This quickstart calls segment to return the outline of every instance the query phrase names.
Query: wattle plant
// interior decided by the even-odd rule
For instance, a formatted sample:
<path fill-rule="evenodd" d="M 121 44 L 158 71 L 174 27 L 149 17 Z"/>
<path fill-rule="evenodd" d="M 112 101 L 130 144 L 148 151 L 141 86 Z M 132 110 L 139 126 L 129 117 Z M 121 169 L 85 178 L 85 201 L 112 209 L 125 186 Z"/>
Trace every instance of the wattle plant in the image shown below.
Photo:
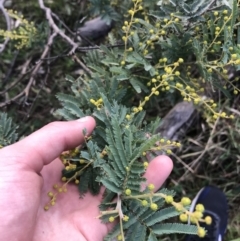
<path fill-rule="evenodd" d="M 106 236 L 104 240 L 141 240 L 156 241 L 160 235 L 175 233 L 195 234 L 204 237 L 206 232 L 201 226 L 201 221 L 211 225 L 211 217 L 203 218 L 204 207 L 198 204 L 193 212 L 189 212 L 190 198 L 184 197 L 179 201 L 174 200 L 174 191 L 163 189 L 153 193 L 154 185 L 150 183 L 145 190 L 141 190 L 141 185 L 145 180 L 143 176 L 150 160 L 149 156 L 154 156 L 157 151 L 163 151 L 171 155 L 171 148 L 180 146 L 180 143 L 167 140 L 155 131 L 160 124 L 158 118 L 151 122 L 146 117 L 146 112 L 148 108 L 157 112 L 156 105 L 164 105 L 159 97 L 165 95 L 170 98 L 177 93 L 185 100 L 193 103 L 203 109 L 205 118 L 209 123 L 219 118 L 233 119 L 234 115 L 220 111 L 217 103 L 206 95 L 205 86 L 222 91 L 226 97 L 240 93 L 237 84 L 238 78 L 229 79 L 228 72 L 231 66 L 239 71 L 240 63 L 240 36 L 238 23 L 239 19 L 239 1 L 187 0 L 162 0 L 158 1 L 140 0 L 133 0 L 124 17 L 120 31 L 109 34 L 109 44 L 100 46 L 93 50 L 90 47 L 88 53 L 83 57 L 86 73 L 80 76 L 76 80 L 68 75 L 66 79 L 70 82 L 72 94 L 58 94 L 57 96 L 63 107 L 55 113 L 67 120 L 71 120 L 89 115 L 94 116 L 98 125 L 90 137 L 85 130 L 85 145 L 62 154 L 61 159 L 65 167 L 62 172 L 62 180 L 64 184 L 54 186 L 54 191 L 49 191 L 50 202 L 44 207 L 46 211 L 56 203 L 58 194 L 66 191 L 66 184 L 73 182 L 78 186 L 80 194 L 84 199 L 85 192 L 90 191 L 93 195 L 98 194 L 102 184 L 106 188 L 100 208 L 99 218 L 104 222 L 111 222 L 118 221 L 112 231 Z M 100 0 L 91 0 L 92 11 L 100 13 L 102 5 Z M 180 223 L 169 222 L 165 220 L 179 215 Z M 118 5 L 118 1 L 113 1 L 112 5 Z M 192 224 L 181 223 L 190 220 Z M 110 2 L 104 1 L 105 6 Z"/>
<path fill-rule="evenodd" d="M 163 150 L 168 151 L 171 146 L 179 146 L 179 143 L 163 139 L 159 134 L 154 134 L 159 122 L 158 118 L 155 122 L 148 124 L 144 123 L 145 112 L 131 113 L 131 109 L 119 104 L 115 100 L 111 101 L 107 99 L 105 90 L 99 86 L 100 97 L 97 101 L 100 103 L 96 109 L 90 110 L 86 110 L 86 114 L 90 111 L 97 121 L 97 125 L 96 129 L 90 137 L 85 131 L 85 146 L 63 154 L 61 158 L 65 168 L 62 173 L 62 179 L 65 183 L 61 186 L 57 186 L 56 194 L 51 195 L 49 204 L 45 206 L 46 211 L 56 200 L 58 191 L 62 192 L 70 181 L 74 181 L 78 186 L 80 193 L 84 199 L 84 193 L 89 191 L 93 194 L 98 194 L 101 184 L 106 187 L 104 197 L 100 206 L 100 217 L 103 222 L 112 222 L 117 219 L 119 222 L 104 240 L 112 240 L 117 237 L 118 240 L 133 240 L 137 238 L 152 240 L 157 240 L 157 236 L 162 234 L 179 233 L 197 234 L 200 236 L 205 236 L 205 230 L 200 227 L 200 222 L 206 222 L 202 217 L 203 208 L 201 211 L 189 212 L 190 199 L 185 197 L 179 202 L 173 201 L 174 192 L 164 189 L 154 193 L 154 184 L 149 184 L 146 190 L 141 190 L 141 185 L 145 180 L 143 176 L 148 165 L 147 155 L 156 151 Z M 74 118 L 85 116 L 81 108 L 77 107 L 81 101 L 82 92 L 75 98 L 61 94 L 57 95 L 59 99 L 64 102 L 64 108 L 58 111 L 68 118 Z M 198 226 L 178 223 L 167 223 L 162 221 L 175 216 L 179 216 L 181 221 L 187 222 L 190 217 L 192 221 Z M 97 83 L 91 80 L 87 89 L 91 90 Z M 111 92 L 115 86 L 109 86 L 108 90 Z M 164 207 L 165 202 L 173 206 L 168 207 Z"/>
<path fill-rule="evenodd" d="M 60 157 L 65 167 L 62 173 L 62 180 L 66 183 L 59 189 L 64 190 L 66 184 L 72 181 L 76 183 L 82 196 L 89 190 L 92 194 L 98 194 L 101 184 L 106 188 L 100 208 L 100 217 L 104 223 L 119 220 L 112 231 L 106 236 L 104 240 L 157 240 L 158 235 L 176 233 L 194 234 L 204 237 L 206 232 L 201 226 L 201 221 L 211 225 L 211 217 L 202 218 L 204 207 L 197 205 L 195 212 L 189 212 L 190 201 L 186 196 L 178 202 L 173 199 L 174 191 L 164 189 L 153 193 L 154 185 L 150 184 L 145 190 L 141 190 L 141 184 L 145 181 L 143 177 L 149 162 L 148 156 L 155 155 L 156 151 L 162 150 L 170 154 L 172 146 L 180 146 L 180 143 L 172 142 L 161 137 L 156 131 L 159 124 L 158 117 L 154 122 L 150 122 L 145 117 L 145 108 L 151 107 L 158 102 L 158 96 L 164 93 L 171 95 L 178 90 L 185 101 L 191 101 L 195 104 L 204 107 L 206 119 L 211 122 L 219 118 L 225 118 L 234 119 L 233 115 L 218 111 L 218 106 L 213 100 L 204 96 L 204 87 L 207 81 L 213 88 L 219 88 L 227 96 L 231 96 L 230 92 L 236 94 L 240 91 L 234 84 L 237 80 L 230 81 L 227 75 L 229 66 L 234 66 L 238 69 L 240 63 L 238 41 L 234 36 L 237 30 L 236 21 L 238 17 L 238 2 L 216 1 L 159 1 L 154 5 L 141 0 L 134 0 L 122 27 L 121 38 L 124 43 L 116 46 L 118 35 L 109 34 L 110 47 L 103 45 L 98 49 L 89 51 L 84 59 L 89 72 L 75 80 L 68 75 L 67 80 L 71 82 L 72 95 L 60 94 L 56 97 L 61 101 L 63 108 L 56 113 L 68 120 L 79 118 L 88 115 L 94 116 L 97 122 L 97 127 L 91 136 L 85 133 L 85 146 L 65 153 Z M 180 222 L 186 222 L 190 220 L 192 224 L 166 222 L 165 220 L 179 215 Z M 56 195 L 51 195 L 49 204 L 45 206 L 46 211 L 52 203 L 56 201 Z M 56 194 L 60 191 L 57 187 Z"/>

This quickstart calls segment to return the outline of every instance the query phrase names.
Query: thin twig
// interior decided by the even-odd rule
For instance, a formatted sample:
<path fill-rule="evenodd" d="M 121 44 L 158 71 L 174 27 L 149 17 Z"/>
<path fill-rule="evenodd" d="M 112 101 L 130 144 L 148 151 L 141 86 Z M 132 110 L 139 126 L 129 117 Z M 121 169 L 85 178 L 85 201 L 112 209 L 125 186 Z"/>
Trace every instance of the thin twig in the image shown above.
<path fill-rule="evenodd" d="M 189 169 L 187 170 L 193 174 L 194 172 L 192 168 L 188 166 L 185 162 L 180 159 L 182 158 L 180 158 L 176 155 L 173 153 L 171 154 L 175 157 L 173 158 L 177 158 L 175 159 L 182 164 L 186 169 Z"/>
<path fill-rule="evenodd" d="M 46 17 L 49 23 L 49 24 L 56 33 L 58 34 L 71 45 L 72 45 L 72 48 L 70 52 L 68 53 L 70 54 L 74 53 L 77 48 L 78 48 L 79 44 L 80 43 L 76 43 L 70 38 L 61 30 L 58 27 L 55 23 L 52 17 L 52 13 L 51 9 L 45 6 L 43 2 L 43 0 L 38 0 L 38 1 L 40 8 L 44 10 L 46 14 Z"/>
<path fill-rule="evenodd" d="M 88 69 L 86 65 L 74 54 L 72 58 L 85 70 L 88 74 L 92 75 L 92 73 L 90 69 Z"/>
<path fill-rule="evenodd" d="M 89 51 L 92 50 L 99 49 L 102 47 L 98 46 L 90 46 L 88 47 L 78 47 L 76 51 L 83 52 Z M 112 45 L 108 45 L 105 47 L 110 48 L 122 47 L 125 45 L 122 43 L 118 44 Z"/>
<path fill-rule="evenodd" d="M 30 89 L 32 85 L 34 80 L 35 80 L 35 76 L 37 73 L 39 69 L 42 64 L 42 60 L 41 59 L 45 57 L 48 53 L 53 42 L 53 40 L 57 35 L 57 33 L 55 32 L 49 37 L 48 41 L 39 61 L 38 62 L 34 68 L 33 73 L 32 71 L 30 79 L 27 85 L 22 92 L 18 94 L 18 95 L 7 101 L 0 103 L 0 108 L 5 106 L 15 101 L 21 97 L 25 95 L 25 100 L 28 97 Z"/>
<path fill-rule="evenodd" d="M 64 25 L 64 27 L 71 35 L 75 36 L 76 34 L 69 28 L 68 27 L 55 13 L 51 12 L 51 15 L 60 22 L 63 27 Z"/>
<path fill-rule="evenodd" d="M 31 58 L 27 60 L 24 64 L 22 68 L 22 70 L 20 76 L 6 88 L 2 91 L 1 90 L 0 95 L 3 95 L 4 94 L 19 83 L 26 75 L 32 72 L 33 68 L 31 70 L 27 71 L 26 71 L 32 59 L 33 58 Z"/>
<path fill-rule="evenodd" d="M 85 52 L 83 53 L 93 50 L 102 48 L 99 46 L 96 46 L 92 47 L 78 47 L 76 50 L 76 52 Z M 42 59 L 43 60 L 49 60 L 53 59 L 53 60 L 64 57 L 69 57 L 69 54 L 61 54 L 59 55 L 50 57 Z M 118 44 L 114 45 L 110 45 L 106 46 L 108 48 L 112 48 L 121 47 L 125 45 L 123 44 Z"/>
<path fill-rule="evenodd" d="M 40 59 L 36 65 L 31 75 L 31 77 L 24 91 L 26 96 L 27 97 L 29 93 L 29 91 L 34 80 L 35 80 L 35 76 L 37 73 L 40 67 L 41 66 L 43 61 L 42 60 L 48 53 L 53 42 L 53 39 L 57 36 L 57 32 L 55 32 L 49 37 L 48 42 L 40 58 Z"/>
<path fill-rule="evenodd" d="M 220 117 L 218 117 L 218 118 L 215 122 L 211 132 L 208 140 L 204 149 L 197 159 L 192 162 L 189 166 L 192 170 L 195 166 L 197 166 L 196 169 L 197 169 L 199 161 L 203 157 L 205 153 L 211 149 L 210 146 L 212 142 L 213 136 L 219 121 Z M 189 173 L 189 168 L 182 176 L 178 181 L 180 182 L 185 179 L 187 174 Z"/>

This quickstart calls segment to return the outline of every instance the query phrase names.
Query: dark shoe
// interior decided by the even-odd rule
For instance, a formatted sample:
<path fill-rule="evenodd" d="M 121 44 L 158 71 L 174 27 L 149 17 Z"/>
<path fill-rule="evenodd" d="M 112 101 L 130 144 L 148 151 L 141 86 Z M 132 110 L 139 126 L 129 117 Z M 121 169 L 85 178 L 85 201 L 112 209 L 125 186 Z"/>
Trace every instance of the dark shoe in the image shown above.
<path fill-rule="evenodd" d="M 199 192 L 193 201 L 191 206 L 190 211 L 194 211 L 196 205 L 199 204 L 203 204 L 203 205 L 205 209 L 203 218 L 207 216 L 211 216 L 212 220 L 212 224 L 208 225 L 204 223 L 200 223 L 201 227 L 205 228 L 207 232 L 206 236 L 203 238 L 201 238 L 196 235 L 187 235 L 185 239 L 185 241 L 222 241 L 225 233 L 226 232 L 228 215 L 228 207 L 227 200 L 225 195 L 221 190 L 216 187 L 212 186 L 207 186 L 202 189 Z"/>

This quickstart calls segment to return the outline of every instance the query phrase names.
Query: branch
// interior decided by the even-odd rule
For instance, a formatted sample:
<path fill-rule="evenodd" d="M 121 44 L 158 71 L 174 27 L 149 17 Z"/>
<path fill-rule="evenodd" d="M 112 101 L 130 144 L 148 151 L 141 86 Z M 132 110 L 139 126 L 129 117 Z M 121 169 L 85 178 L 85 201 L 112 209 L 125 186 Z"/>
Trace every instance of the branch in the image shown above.
<path fill-rule="evenodd" d="M 85 53 L 92 50 L 96 50 L 96 49 L 98 50 L 102 48 L 99 46 L 89 46 L 87 47 L 78 47 L 76 50 L 76 52 L 81 52 Z M 59 55 L 50 57 L 42 59 L 43 60 L 49 60 L 53 59 L 53 60 L 63 57 L 69 57 L 69 54 L 61 54 Z M 114 45 L 106 45 L 107 48 L 114 48 L 123 47 L 126 45 L 122 44 L 116 44 Z"/>
<path fill-rule="evenodd" d="M 72 29 L 69 29 L 67 25 L 58 17 L 55 13 L 51 12 L 51 15 L 59 21 L 64 27 L 71 35 L 75 36 L 75 33 L 70 30 Z"/>
<path fill-rule="evenodd" d="M 97 49 L 101 49 L 100 48 L 99 46 L 89 46 L 87 47 L 78 47 L 77 50 L 79 52 L 85 52 Z M 122 47 L 126 46 L 122 43 L 118 43 L 120 44 L 110 45 L 106 45 L 107 48 L 113 48 Z"/>
<path fill-rule="evenodd" d="M 0 95 L 3 95 L 4 94 L 19 83 L 27 74 L 31 73 L 34 68 L 33 68 L 28 71 L 26 71 L 29 66 L 32 59 L 33 58 L 28 59 L 23 65 L 23 67 L 21 67 L 22 70 L 19 77 L 12 83 L 8 86 L 4 90 L 0 92 Z"/>
<path fill-rule="evenodd" d="M 40 58 L 40 59 L 36 65 L 31 75 L 31 77 L 28 83 L 28 84 L 25 89 L 24 92 L 26 96 L 27 97 L 29 93 L 30 88 L 35 78 L 35 76 L 37 73 L 39 69 L 42 64 L 43 61 L 42 60 L 48 53 L 53 42 L 53 40 L 57 35 L 57 33 L 55 32 L 49 37 L 48 42 Z"/>
<path fill-rule="evenodd" d="M 44 10 L 46 14 L 46 17 L 49 23 L 49 24 L 55 32 L 57 34 L 58 34 L 71 45 L 72 45 L 72 48 L 70 52 L 69 51 L 69 55 L 73 54 L 80 44 L 76 43 L 65 34 L 63 33 L 65 32 L 61 31 L 55 23 L 52 17 L 52 13 L 51 9 L 45 6 L 43 2 L 43 0 L 38 0 L 40 8 Z"/>

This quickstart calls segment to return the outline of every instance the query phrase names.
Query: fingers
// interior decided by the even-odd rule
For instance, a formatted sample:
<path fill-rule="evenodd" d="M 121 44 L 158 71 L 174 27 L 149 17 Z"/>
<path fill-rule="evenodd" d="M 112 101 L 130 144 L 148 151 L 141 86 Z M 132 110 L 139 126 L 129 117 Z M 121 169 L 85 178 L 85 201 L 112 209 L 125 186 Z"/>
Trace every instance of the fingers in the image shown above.
<path fill-rule="evenodd" d="M 71 149 L 79 145 L 84 142 L 83 130 L 86 129 L 89 136 L 95 127 L 95 120 L 91 117 L 85 117 L 75 121 L 61 122 L 53 122 L 45 126 L 17 143 L 2 149 L 1 151 L 2 157 L 8 158 L 8 161 L 21 162 L 24 166 L 32 168 L 35 172 L 40 172 L 44 165 L 48 164 L 60 155 L 63 151 Z"/>
<path fill-rule="evenodd" d="M 171 159 L 167 156 L 162 155 L 155 158 L 150 162 L 145 175 L 147 182 L 145 183 L 144 184 L 142 188 L 145 189 L 148 184 L 153 183 L 155 186 L 155 190 L 153 191 L 157 191 L 163 184 L 167 178 L 170 174 L 173 168 L 173 163 Z"/>

